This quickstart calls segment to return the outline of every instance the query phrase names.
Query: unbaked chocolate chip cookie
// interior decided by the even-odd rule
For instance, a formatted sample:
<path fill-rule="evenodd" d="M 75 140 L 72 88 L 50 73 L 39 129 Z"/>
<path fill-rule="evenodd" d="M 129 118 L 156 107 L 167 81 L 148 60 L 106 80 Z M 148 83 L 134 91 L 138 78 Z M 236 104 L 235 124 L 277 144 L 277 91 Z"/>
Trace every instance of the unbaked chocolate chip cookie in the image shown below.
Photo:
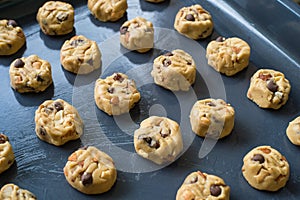
<path fill-rule="evenodd" d="M 37 199 L 34 194 L 27 190 L 19 188 L 18 186 L 10 183 L 3 186 L 0 191 L 0 199 L 3 200 L 35 200 Z"/>
<path fill-rule="evenodd" d="M 296 145 L 300 145 L 300 116 L 298 117 L 289 123 L 288 128 L 287 126 L 286 132 L 287 136 L 292 143 Z"/>
<path fill-rule="evenodd" d="M 1 133 L 0 134 L 0 174 L 8 169 L 14 162 L 15 158 L 13 150 L 11 145 L 7 136 Z"/>
<path fill-rule="evenodd" d="M 95 147 L 91 146 L 83 148 L 76 151 L 70 155 L 66 164 L 64 168 L 64 174 L 66 179 L 71 186 L 81 192 L 87 194 L 98 194 L 103 193 L 111 189 L 115 182 L 117 177 L 117 171 L 114 164 L 112 158 L 105 153 L 101 151 Z"/>

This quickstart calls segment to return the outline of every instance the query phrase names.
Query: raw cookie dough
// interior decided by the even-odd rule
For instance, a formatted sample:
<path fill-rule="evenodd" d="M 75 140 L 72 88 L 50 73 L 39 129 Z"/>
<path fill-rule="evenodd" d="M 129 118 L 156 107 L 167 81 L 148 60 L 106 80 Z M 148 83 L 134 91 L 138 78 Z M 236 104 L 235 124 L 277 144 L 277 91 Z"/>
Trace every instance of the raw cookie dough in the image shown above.
<path fill-rule="evenodd" d="M 114 73 L 113 75 L 109 76 L 104 79 L 98 79 L 95 84 L 94 97 L 97 107 L 101 110 L 105 112 L 109 115 L 120 115 L 129 112 L 130 109 L 134 107 L 134 106 L 140 99 L 140 94 L 136 87 L 134 80 L 130 80 L 126 74 L 120 73 Z"/>
<path fill-rule="evenodd" d="M 206 49 L 206 57 L 208 60 L 208 64 L 215 69 L 215 70 L 228 76 L 231 76 L 241 71 L 248 66 L 249 62 L 250 54 L 250 46 L 244 40 L 235 37 L 226 39 L 222 37 L 218 37 L 216 41 L 211 41 L 208 45 Z"/>
<path fill-rule="evenodd" d="M 226 103 L 223 99 L 204 99 L 196 102 L 192 108 L 190 114 L 190 121 L 193 132 L 202 137 L 222 138 L 230 134 L 234 126 L 234 121 L 235 113 L 234 109 L 231 105 Z"/>
<path fill-rule="evenodd" d="M 244 163 L 242 168 L 242 172 L 244 177 L 251 186 L 259 190 L 276 191 L 285 186 L 286 182 L 288 181 L 290 172 L 289 169 L 289 165 L 285 157 L 281 155 L 278 151 L 269 146 L 258 146 L 250 151 L 248 154 L 246 154 L 243 160 Z"/>
<path fill-rule="evenodd" d="M 126 48 L 130 50 L 135 50 L 138 52 L 143 53 L 148 51 L 153 48 L 154 44 L 154 31 L 153 24 L 145 19 L 141 17 L 137 17 L 133 19 L 128 21 L 127 21 L 121 26 L 120 31 L 120 41 L 122 45 Z"/>
<path fill-rule="evenodd" d="M 267 108 L 278 109 L 286 103 L 288 99 L 291 88 L 289 81 L 285 78 L 284 74 L 278 71 L 273 70 L 269 69 L 260 69 L 253 75 L 251 79 L 250 86 L 247 93 L 247 97 L 254 102 L 261 108 Z"/>
<path fill-rule="evenodd" d="M 139 155 L 154 162 L 155 163 L 160 165 L 165 163 L 174 161 L 181 152 L 183 148 L 182 136 L 180 130 L 178 123 L 168 118 L 155 116 L 151 116 L 141 122 L 140 126 L 141 127 L 134 132 L 134 146 L 137 153 Z"/>
<path fill-rule="evenodd" d="M 52 83 L 51 66 L 49 62 L 40 58 L 36 55 L 30 55 L 32 56 L 19 58 L 15 60 L 11 63 L 9 72 L 10 76 L 10 81 L 11 87 L 20 93 L 31 92 L 37 92 L 35 93 L 41 92 L 47 89 Z"/>
<path fill-rule="evenodd" d="M 9 168 L 14 162 L 15 158 L 13 150 L 11 145 L 7 136 L 1 133 L 0 134 L 0 174 Z"/>
<path fill-rule="evenodd" d="M 77 36 L 73 36 L 70 40 L 65 41 L 62 47 L 61 46 L 60 56 L 60 60 L 63 67 L 68 71 L 78 74 L 87 74 L 101 67 L 101 53 L 98 46 L 96 42 L 88 39 L 85 37 L 81 35 Z"/>
<path fill-rule="evenodd" d="M 209 12 L 202 8 L 200 5 L 196 4 L 189 7 L 184 7 L 179 10 L 176 16 L 174 24 L 174 28 L 181 34 L 187 37 L 195 40 L 200 39 L 202 39 L 207 37 L 212 34 L 213 28 L 213 23 L 212 18 Z"/>
<path fill-rule="evenodd" d="M 292 143 L 296 145 L 300 145 L 300 116 L 298 117 L 289 123 L 288 128 L 287 126 L 286 132 L 287 136 Z"/>
<path fill-rule="evenodd" d="M 34 194 L 27 190 L 19 188 L 18 186 L 11 183 L 3 186 L 0 191 L 0 199 L 3 200 L 35 200 L 37 199 Z"/>
<path fill-rule="evenodd" d="M 96 18 L 99 20 L 104 22 L 109 21 L 116 21 L 122 17 L 125 13 L 127 8 L 128 8 L 127 1 L 125 0 L 88 0 L 88 7 L 90 11 L 94 16 Z"/>
<path fill-rule="evenodd" d="M 83 133 L 83 122 L 79 115 L 78 111 L 73 106 L 61 99 L 55 100 L 48 100 L 41 104 L 35 113 L 35 121 L 36 125 L 35 127 L 36 135 L 42 140 L 54 145 L 58 146 L 62 145 L 71 140 L 75 140 L 79 138 Z"/>
<path fill-rule="evenodd" d="M 47 35 L 64 35 L 69 33 L 73 31 L 74 19 L 74 9 L 71 4 L 65 2 L 55 1 L 47 1 L 43 6 L 39 8 L 36 18 L 39 24 L 42 31 Z"/>
<path fill-rule="evenodd" d="M 117 177 L 117 172 L 115 167 L 114 162 L 111 157 L 106 154 L 95 147 L 91 146 L 83 148 L 76 151 L 70 155 L 66 164 L 64 168 L 64 174 L 66 179 L 71 186 L 81 192 L 87 194 L 98 194 L 103 193 L 111 189 L 115 182 Z"/>
<path fill-rule="evenodd" d="M 177 49 L 165 54 L 158 57 L 154 60 L 153 69 L 151 73 L 155 83 L 167 89 L 174 91 L 182 90 L 183 91 L 188 91 L 191 85 L 194 83 L 196 75 L 196 67 L 195 63 L 193 59 L 189 54 L 182 50 Z"/>
<path fill-rule="evenodd" d="M 25 43 L 26 39 L 23 31 L 21 27 L 19 27 L 15 20 L 9 20 L 3 19 L 5 20 L 0 20 L 0 56 L 3 55 L 11 55 L 17 52 Z"/>
<path fill-rule="evenodd" d="M 230 186 L 226 185 L 223 179 L 214 175 L 203 173 L 199 171 L 191 173 L 187 176 L 182 185 L 177 192 L 176 199 L 177 200 L 207 200 L 205 199 L 212 200 L 229 200 L 230 196 Z"/>

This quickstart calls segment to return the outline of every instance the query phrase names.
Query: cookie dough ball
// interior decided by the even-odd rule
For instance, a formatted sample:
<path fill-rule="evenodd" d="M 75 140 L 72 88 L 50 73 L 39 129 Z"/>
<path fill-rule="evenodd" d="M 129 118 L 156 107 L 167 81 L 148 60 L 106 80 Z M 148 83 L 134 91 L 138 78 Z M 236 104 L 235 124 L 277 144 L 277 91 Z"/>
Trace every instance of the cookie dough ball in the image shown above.
<path fill-rule="evenodd" d="M 0 174 L 8 169 L 14 162 L 15 158 L 13 150 L 11 145 L 7 136 L 1 133 L 0 134 Z"/>
<path fill-rule="evenodd" d="M 39 8 L 36 18 L 39 24 L 42 31 L 47 35 L 64 35 L 69 33 L 73 31 L 74 19 L 74 8 L 69 3 L 57 1 L 47 1 L 43 6 Z"/>
<path fill-rule="evenodd" d="M 101 53 L 98 46 L 96 42 L 88 39 L 85 37 L 81 35 L 77 36 L 73 36 L 70 40 L 65 41 L 61 49 L 60 54 L 60 60 L 63 67 L 68 71 L 72 72 L 76 74 L 87 74 L 101 67 Z"/>
<path fill-rule="evenodd" d="M 196 75 L 196 67 L 195 63 L 193 59 L 189 54 L 182 50 L 177 49 L 165 54 L 158 57 L 154 60 L 153 69 L 151 73 L 155 83 L 165 88 L 173 91 L 177 91 L 181 90 L 184 91 L 188 91 L 191 85 L 194 83 Z"/>
<path fill-rule="evenodd" d="M 129 112 L 130 109 L 134 107 L 134 106 L 140 99 L 140 94 L 136 87 L 134 80 L 129 79 L 128 76 L 122 73 L 114 73 L 113 75 L 109 76 L 104 79 L 98 79 L 95 84 L 94 93 L 94 97 L 97 107 L 101 110 L 105 112 L 109 115 L 120 115 Z"/>
<path fill-rule="evenodd" d="M 10 77 L 10 81 L 11 87 L 20 93 L 33 92 L 37 92 L 35 93 L 41 92 L 47 89 L 52 83 L 51 66 L 49 62 L 40 58 L 36 55 L 30 55 L 32 56 L 19 58 L 15 60 L 11 63 L 9 73 Z"/>
<path fill-rule="evenodd" d="M 155 116 L 151 116 L 141 122 L 140 126 L 141 127 L 134 132 L 134 146 L 137 153 L 139 155 L 160 165 L 165 163 L 174 161 L 181 152 L 183 148 L 182 136 L 180 130 L 178 123 L 168 118 Z"/>
<path fill-rule="evenodd" d="M 190 115 L 190 121 L 193 132 L 202 137 L 222 138 L 230 134 L 234 126 L 234 121 L 235 113 L 234 109 L 231 105 L 226 103 L 223 99 L 205 99 L 204 100 L 200 100 L 195 103 L 191 110 Z"/>
<path fill-rule="evenodd" d="M 208 60 L 208 64 L 215 69 L 215 70 L 228 76 L 231 76 L 241 71 L 248 66 L 249 62 L 250 54 L 250 47 L 246 42 L 239 38 L 234 37 L 226 39 L 222 37 L 218 37 L 216 41 L 211 41 L 208 45 L 206 51 L 206 57 Z"/>
<path fill-rule="evenodd" d="M 136 50 L 137 52 L 144 53 L 148 51 L 153 48 L 154 44 L 154 31 L 153 24 L 145 19 L 141 17 L 137 17 L 133 19 L 128 21 L 127 21 L 121 26 L 120 31 L 120 41 L 122 45 L 126 48 L 130 50 Z"/>
<path fill-rule="evenodd" d="M 164 1 L 165 0 L 145 0 L 152 3 L 160 3 Z"/>
<path fill-rule="evenodd" d="M 288 163 L 285 157 L 281 155 L 278 151 L 269 146 L 260 146 L 253 149 L 247 154 L 245 156 L 243 160 L 244 163 L 242 168 L 242 172 L 244 177 L 251 186 L 259 190 L 276 191 L 285 186 L 286 182 L 288 181 L 290 172 Z"/>
<path fill-rule="evenodd" d="M 226 185 L 223 179 L 217 176 L 204 173 L 203 173 L 199 171 L 191 173 L 187 176 L 182 185 L 177 192 L 176 199 L 177 200 L 193 200 L 197 199 L 202 200 L 206 199 L 225 200 L 229 200 L 230 194 L 230 186 Z"/>
<path fill-rule="evenodd" d="M 73 106 L 61 99 L 55 100 L 48 100 L 41 104 L 35 113 L 35 121 L 36 125 L 35 127 L 36 135 L 42 140 L 54 145 L 58 146 L 62 145 L 71 140 L 75 140 L 79 138 L 83 133 L 83 122 L 77 111 Z"/>
<path fill-rule="evenodd" d="M 296 145 L 299 145 L 300 147 L 300 116 L 298 117 L 289 123 L 288 128 L 287 126 L 286 132 L 287 136 L 292 143 Z"/>
<path fill-rule="evenodd" d="M 18 186 L 10 183 L 3 186 L 0 191 L 0 199 L 3 200 L 35 200 L 37 199 L 34 194 L 27 190 L 19 188 Z"/>
<path fill-rule="evenodd" d="M 21 27 L 19 27 L 15 20 L 9 20 L 3 19 L 5 20 L 0 20 L 0 56 L 3 55 L 11 55 L 17 52 L 25 43 L 26 39 L 23 31 Z"/>
<path fill-rule="evenodd" d="M 278 71 L 273 70 L 269 69 L 260 69 L 253 75 L 251 79 L 250 86 L 247 93 L 247 97 L 254 102 L 261 108 L 267 108 L 278 109 L 286 103 L 288 99 L 291 88 L 289 81 L 285 78 L 284 74 Z"/>
<path fill-rule="evenodd" d="M 117 177 L 117 172 L 115 167 L 114 162 L 111 157 L 106 154 L 95 147 L 91 146 L 83 148 L 76 151 L 70 155 L 66 164 L 64 168 L 64 174 L 66 179 L 71 186 L 81 192 L 87 194 L 98 194 L 103 193 L 111 189 L 115 182 Z"/>
<path fill-rule="evenodd" d="M 125 13 L 127 8 L 128 8 L 127 1 L 125 0 L 88 0 L 88 7 L 90 11 L 94 17 L 101 21 L 105 22 L 110 21 L 116 21 L 122 17 Z"/>
<path fill-rule="evenodd" d="M 187 37 L 195 40 L 200 39 L 202 39 L 207 37 L 212 34 L 213 28 L 213 23 L 212 18 L 209 12 L 202 8 L 200 5 L 196 4 L 189 7 L 184 7 L 179 10 L 176 16 L 174 24 L 174 28 L 181 34 Z"/>

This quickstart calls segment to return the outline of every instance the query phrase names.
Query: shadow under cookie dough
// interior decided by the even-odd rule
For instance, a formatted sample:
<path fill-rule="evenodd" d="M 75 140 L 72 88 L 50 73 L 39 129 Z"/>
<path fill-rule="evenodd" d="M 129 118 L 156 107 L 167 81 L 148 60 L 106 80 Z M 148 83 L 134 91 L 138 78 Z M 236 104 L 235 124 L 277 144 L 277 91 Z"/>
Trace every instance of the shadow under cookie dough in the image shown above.
<path fill-rule="evenodd" d="M 89 14 L 90 21 L 95 25 L 98 27 L 104 27 L 114 30 L 115 32 L 119 32 L 120 28 L 124 22 L 128 20 L 127 16 L 127 12 L 126 12 L 123 17 L 122 17 L 118 20 L 113 22 L 109 21 L 105 22 L 100 21 L 91 14 Z"/>
<path fill-rule="evenodd" d="M 161 12 L 166 9 L 169 5 L 170 4 L 170 0 L 164 0 L 164 1 L 159 3 L 155 3 L 149 2 L 145 0 L 139 0 L 140 2 L 141 9 L 144 11 L 156 11 Z"/>
<path fill-rule="evenodd" d="M 10 65 L 15 59 L 23 57 L 23 55 L 26 49 L 27 49 L 26 42 L 17 52 L 11 55 L 1 56 L 0 57 L 0 65 L 2 65 L 6 67 L 10 67 Z"/>
<path fill-rule="evenodd" d="M 14 180 L 18 173 L 17 174 L 18 170 L 16 159 L 13 164 L 10 167 L 10 168 L 0 174 L 1 177 L 0 181 L 0 185 L 3 185 L 12 181 L 13 180 Z"/>
<path fill-rule="evenodd" d="M 58 35 L 52 36 L 44 34 L 40 29 L 40 36 L 46 46 L 51 49 L 56 50 L 60 50 L 64 42 L 69 39 L 76 35 L 76 31 L 75 27 L 74 27 L 72 32 L 65 35 Z"/>

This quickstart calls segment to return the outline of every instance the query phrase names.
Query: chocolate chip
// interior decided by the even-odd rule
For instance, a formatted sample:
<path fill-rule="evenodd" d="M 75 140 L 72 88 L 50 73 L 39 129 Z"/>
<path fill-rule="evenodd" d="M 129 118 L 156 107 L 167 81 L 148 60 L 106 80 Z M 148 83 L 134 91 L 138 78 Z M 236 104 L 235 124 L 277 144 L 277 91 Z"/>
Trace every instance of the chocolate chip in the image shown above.
<path fill-rule="evenodd" d="M 212 107 L 215 107 L 216 106 L 213 102 L 210 102 L 206 104 L 210 106 Z"/>
<path fill-rule="evenodd" d="M 87 65 L 88 64 L 91 66 L 93 66 L 94 61 L 92 60 L 94 59 L 90 59 L 87 61 Z"/>
<path fill-rule="evenodd" d="M 142 139 L 147 143 L 148 143 L 148 145 L 152 148 L 156 148 L 157 150 L 160 146 L 160 144 L 156 141 L 154 140 L 150 137 L 146 137 Z"/>
<path fill-rule="evenodd" d="M 87 145 L 85 146 L 79 148 L 79 149 L 86 150 L 87 150 L 88 146 Z"/>
<path fill-rule="evenodd" d="M 42 82 L 45 80 L 39 75 L 37 75 L 37 81 Z"/>
<path fill-rule="evenodd" d="M 59 22 L 62 22 L 67 20 L 68 18 L 68 14 L 66 13 L 61 13 L 56 17 Z"/>
<path fill-rule="evenodd" d="M 254 161 L 259 161 L 260 164 L 264 163 L 265 160 L 263 155 L 259 154 L 256 154 L 250 159 Z"/>
<path fill-rule="evenodd" d="M 108 92 L 112 94 L 113 92 L 114 94 L 114 89 L 115 88 L 111 87 L 107 89 Z"/>
<path fill-rule="evenodd" d="M 54 101 L 54 106 L 57 111 L 57 112 L 64 109 L 64 106 L 62 105 L 63 104 L 57 101 L 55 103 Z"/>
<path fill-rule="evenodd" d="M 191 178 L 190 183 L 191 184 L 196 183 L 198 181 L 198 177 L 196 176 L 195 176 Z"/>
<path fill-rule="evenodd" d="M 192 63 L 188 61 L 187 60 L 187 65 L 191 65 Z"/>
<path fill-rule="evenodd" d="M 187 14 L 185 18 L 186 20 L 191 21 L 195 21 L 195 19 L 193 15 L 191 14 Z"/>
<path fill-rule="evenodd" d="M 84 42 L 84 40 L 80 39 L 75 40 L 71 41 L 70 45 L 76 47 L 83 44 Z"/>
<path fill-rule="evenodd" d="M 160 135 L 164 138 L 165 138 L 170 135 L 170 130 L 168 130 L 168 132 L 163 131 L 165 132 L 160 132 Z"/>
<path fill-rule="evenodd" d="M 128 27 L 126 26 L 122 26 L 120 29 L 120 34 L 124 35 L 124 33 L 125 35 L 127 31 L 128 33 Z"/>
<path fill-rule="evenodd" d="M 45 136 L 47 135 L 47 132 L 44 127 L 40 127 L 39 130 L 40 135 Z"/>
<path fill-rule="evenodd" d="M 121 82 L 125 79 L 122 77 L 123 76 L 118 73 L 112 78 L 116 81 L 120 81 Z"/>
<path fill-rule="evenodd" d="M 89 185 L 93 183 L 93 178 L 91 173 L 85 172 L 81 177 L 81 181 L 84 186 L 85 186 Z"/>
<path fill-rule="evenodd" d="M 213 184 L 212 186 L 211 184 L 210 191 L 211 195 L 216 197 L 220 195 L 222 191 L 220 186 L 218 185 Z"/>
<path fill-rule="evenodd" d="M 7 141 L 8 141 L 7 135 L 6 137 L 4 134 L 0 134 L 0 144 L 2 144 L 6 142 Z"/>
<path fill-rule="evenodd" d="M 164 59 L 163 62 L 164 67 L 167 67 L 172 64 L 171 60 L 169 59 Z"/>
<path fill-rule="evenodd" d="M 17 27 L 18 25 L 15 20 L 8 20 L 7 25 L 10 26 Z"/>
<path fill-rule="evenodd" d="M 24 67 L 25 63 L 20 59 L 17 59 L 14 64 L 14 67 L 19 68 L 20 68 Z"/>
<path fill-rule="evenodd" d="M 259 78 L 263 80 L 264 81 L 266 81 L 272 78 L 272 75 L 270 74 L 259 74 Z"/>
<path fill-rule="evenodd" d="M 163 55 L 167 56 L 173 56 L 173 53 L 172 52 L 168 52 Z"/>
<path fill-rule="evenodd" d="M 277 86 L 275 82 L 274 84 L 274 82 L 271 78 L 267 83 L 267 88 L 272 92 L 276 92 L 278 88 L 278 84 Z"/>
<path fill-rule="evenodd" d="M 221 42 L 225 41 L 225 38 L 221 36 L 220 35 L 217 39 L 216 37 L 216 42 Z"/>

